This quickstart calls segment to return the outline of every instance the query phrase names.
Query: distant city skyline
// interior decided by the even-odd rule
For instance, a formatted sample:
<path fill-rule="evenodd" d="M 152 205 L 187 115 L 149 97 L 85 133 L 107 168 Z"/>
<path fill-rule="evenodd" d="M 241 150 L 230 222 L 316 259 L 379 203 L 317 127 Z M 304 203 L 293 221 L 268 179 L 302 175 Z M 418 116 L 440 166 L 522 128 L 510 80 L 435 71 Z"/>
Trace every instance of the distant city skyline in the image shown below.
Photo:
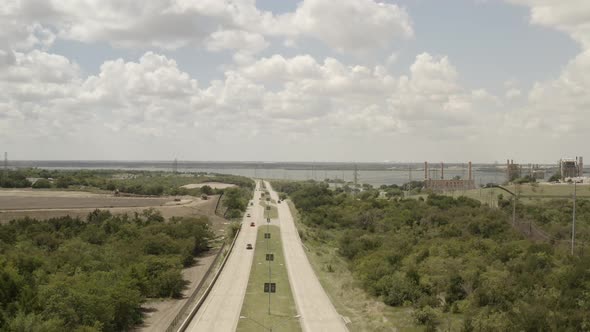
<path fill-rule="evenodd" d="M 403 162 L 433 161 L 491 163 L 512 159 L 519 162 L 552 164 L 565 157 L 587 156 L 590 133 L 586 122 L 590 108 L 590 2 L 583 0 L 560 1 L 530 0 L 461 0 L 450 2 L 430 0 L 304 0 L 298 1 L 252 0 L 207 0 L 107 1 L 7 0 L 0 10 L 0 151 L 7 151 L 11 160 L 108 160 L 277 161 L 378 162 L 392 160 Z"/>

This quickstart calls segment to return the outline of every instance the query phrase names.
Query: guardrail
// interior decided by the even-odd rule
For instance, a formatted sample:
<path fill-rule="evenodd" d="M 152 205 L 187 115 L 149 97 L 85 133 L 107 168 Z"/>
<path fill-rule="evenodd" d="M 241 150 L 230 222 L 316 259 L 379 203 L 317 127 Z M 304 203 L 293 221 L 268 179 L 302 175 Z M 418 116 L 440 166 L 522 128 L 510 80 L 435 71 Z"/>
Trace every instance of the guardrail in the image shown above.
<path fill-rule="evenodd" d="M 220 258 L 224 248 L 227 247 L 225 241 L 214 259 L 212 263 L 195 289 L 175 317 L 166 330 L 166 332 L 175 332 L 177 327 L 179 323 L 183 321 L 187 314 L 191 314 L 187 311 L 194 305 L 194 301 L 211 273 L 215 268 Z"/>
<path fill-rule="evenodd" d="M 220 266 L 208 287 L 205 290 L 203 294 L 199 299 L 196 304 L 192 309 L 189 314 L 176 331 L 179 332 L 184 332 L 190 323 L 192 319 L 200 308 L 211 291 L 224 267 L 233 248 L 240 232 L 242 228 L 238 228 L 234 238 Z M 167 331 L 168 332 L 173 332 L 173 330 Z M 204 277 L 202 281 L 206 279 Z M 220 253 L 222 252 L 220 249 Z"/>

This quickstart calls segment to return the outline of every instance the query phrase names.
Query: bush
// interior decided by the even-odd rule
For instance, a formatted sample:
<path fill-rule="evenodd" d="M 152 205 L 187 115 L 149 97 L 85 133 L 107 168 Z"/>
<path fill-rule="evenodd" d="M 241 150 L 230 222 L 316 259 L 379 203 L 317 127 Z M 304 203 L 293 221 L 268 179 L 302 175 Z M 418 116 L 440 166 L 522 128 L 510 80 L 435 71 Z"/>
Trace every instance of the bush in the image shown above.
<path fill-rule="evenodd" d="M 45 179 L 38 179 L 32 186 L 32 188 L 37 189 L 42 189 L 51 188 L 52 186 L 51 182 L 49 180 Z"/>
<path fill-rule="evenodd" d="M 412 314 L 412 316 L 415 322 L 420 325 L 426 325 L 427 330 L 435 331 L 438 324 L 439 326 L 439 317 L 440 315 L 438 311 L 429 306 L 424 307 L 419 309 L 415 309 Z"/>

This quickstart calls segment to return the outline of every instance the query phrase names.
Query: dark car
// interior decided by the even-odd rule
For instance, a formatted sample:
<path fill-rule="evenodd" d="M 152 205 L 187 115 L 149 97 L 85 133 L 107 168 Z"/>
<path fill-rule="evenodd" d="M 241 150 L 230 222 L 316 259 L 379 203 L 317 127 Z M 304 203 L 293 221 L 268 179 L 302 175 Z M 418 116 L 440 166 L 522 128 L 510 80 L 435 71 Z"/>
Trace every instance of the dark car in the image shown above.
<path fill-rule="evenodd" d="M 251 222 L 250 225 L 251 227 L 255 227 L 255 223 L 253 222 Z"/>
<path fill-rule="evenodd" d="M 249 250 L 253 249 L 253 248 L 252 244 L 247 244 L 246 249 Z"/>

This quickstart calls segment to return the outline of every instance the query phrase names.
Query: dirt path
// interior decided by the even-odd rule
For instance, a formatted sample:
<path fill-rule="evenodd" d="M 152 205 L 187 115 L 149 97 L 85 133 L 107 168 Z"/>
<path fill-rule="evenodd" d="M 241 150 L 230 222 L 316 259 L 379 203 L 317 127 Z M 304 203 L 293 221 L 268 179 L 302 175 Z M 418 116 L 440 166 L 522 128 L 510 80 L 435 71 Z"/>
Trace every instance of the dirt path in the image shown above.
<path fill-rule="evenodd" d="M 182 186 L 182 188 L 190 189 L 199 188 L 200 188 L 206 185 L 212 188 L 213 189 L 224 189 L 234 187 L 237 185 L 224 183 L 216 182 L 203 182 L 205 183 L 189 184 Z"/>

